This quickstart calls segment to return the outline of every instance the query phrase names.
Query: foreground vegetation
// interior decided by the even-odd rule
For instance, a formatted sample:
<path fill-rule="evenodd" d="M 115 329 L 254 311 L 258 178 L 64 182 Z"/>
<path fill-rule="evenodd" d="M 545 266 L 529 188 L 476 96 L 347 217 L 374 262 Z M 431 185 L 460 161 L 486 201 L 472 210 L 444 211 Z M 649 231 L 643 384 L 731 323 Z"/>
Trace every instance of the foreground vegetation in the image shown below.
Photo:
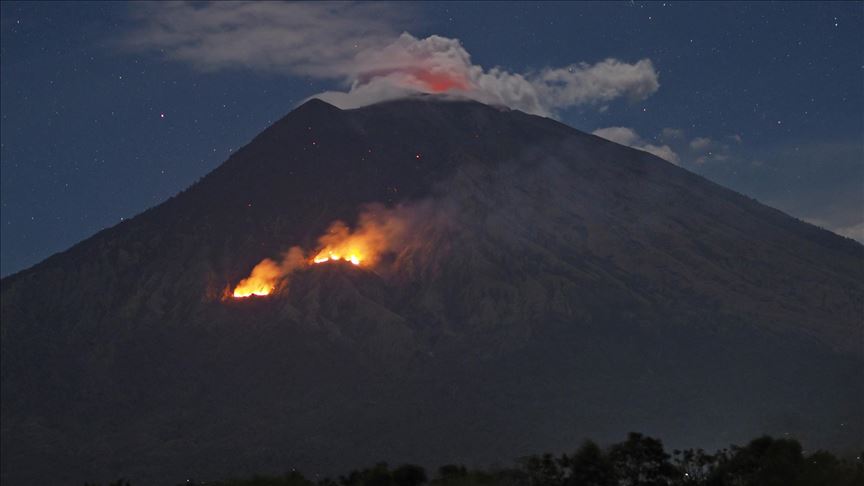
<path fill-rule="evenodd" d="M 310 480 L 297 471 L 274 477 L 265 476 L 221 481 L 188 481 L 181 486 L 497 486 L 792 486 L 864 486 L 864 457 L 860 455 L 851 460 L 839 459 L 827 451 L 805 453 L 799 443 L 792 439 L 776 439 L 766 436 L 754 440 L 744 447 L 735 446 L 710 454 L 701 449 L 666 452 L 660 440 L 632 432 L 625 441 L 603 448 L 588 440 L 575 453 L 558 456 L 547 454 L 523 457 L 512 468 L 494 469 L 469 469 L 461 465 L 443 465 L 432 478 L 421 466 L 404 465 L 391 469 L 385 462 L 366 469 L 353 471 L 336 479 Z M 130 482 L 121 479 L 108 486 L 131 486 Z"/>

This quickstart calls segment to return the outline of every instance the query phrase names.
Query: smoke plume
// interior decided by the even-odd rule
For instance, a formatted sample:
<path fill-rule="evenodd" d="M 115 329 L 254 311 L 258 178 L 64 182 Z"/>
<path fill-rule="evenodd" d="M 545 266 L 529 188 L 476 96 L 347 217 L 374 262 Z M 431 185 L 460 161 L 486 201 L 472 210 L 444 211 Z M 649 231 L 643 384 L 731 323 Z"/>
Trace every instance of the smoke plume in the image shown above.
<path fill-rule="evenodd" d="M 554 116 L 559 110 L 575 106 L 600 106 L 619 98 L 642 100 L 659 89 L 659 77 L 651 60 L 643 59 L 633 63 L 611 58 L 592 63 L 580 62 L 523 73 L 511 72 L 499 67 L 485 68 L 476 64 L 458 39 L 435 35 L 420 39 L 406 32 L 398 34 L 409 22 L 403 5 L 374 3 L 215 2 L 142 4 L 136 11 L 137 28 L 123 41 L 127 48 L 150 51 L 206 72 L 228 69 L 246 69 L 335 81 L 344 88 L 324 92 L 314 96 L 342 108 L 352 108 L 418 93 L 441 93 L 509 107 L 534 114 Z"/>

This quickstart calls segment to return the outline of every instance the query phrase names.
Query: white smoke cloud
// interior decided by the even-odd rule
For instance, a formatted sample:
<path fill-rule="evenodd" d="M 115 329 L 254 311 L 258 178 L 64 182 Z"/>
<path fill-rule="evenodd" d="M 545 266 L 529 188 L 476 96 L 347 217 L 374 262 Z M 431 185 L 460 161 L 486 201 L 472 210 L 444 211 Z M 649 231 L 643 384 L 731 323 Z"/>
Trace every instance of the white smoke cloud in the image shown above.
<path fill-rule="evenodd" d="M 641 101 L 659 89 L 659 76 L 649 58 L 630 63 L 610 58 L 593 64 L 579 63 L 527 73 L 513 73 L 497 67 L 486 69 L 473 63 L 470 55 L 459 40 L 435 35 L 419 39 L 407 33 L 398 34 L 395 25 L 405 25 L 405 20 L 396 6 L 371 3 L 215 2 L 202 4 L 176 3 L 145 4 L 137 13 L 138 26 L 125 41 L 126 46 L 138 50 L 157 51 L 169 59 L 185 62 L 203 71 L 241 68 L 342 81 L 347 89 L 343 91 L 330 91 L 314 96 L 343 108 L 351 108 L 415 93 L 444 93 L 548 116 L 568 107 L 597 105 L 621 98 Z"/>
<path fill-rule="evenodd" d="M 404 32 L 397 40 L 380 50 L 360 52 L 357 57 L 356 72 L 349 74 L 353 81 L 349 92 L 327 92 L 315 96 L 344 108 L 356 107 L 369 102 L 404 96 L 405 91 L 432 93 L 446 92 L 471 98 L 489 104 L 503 105 L 530 113 L 549 116 L 559 109 L 573 106 L 597 104 L 624 97 L 636 100 L 643 99 L 656 92 L 659 87 L 658 75 L 649 59 L 644 59 L 632 65 L 614 59 L 607 59 L 592 65 L 585 63 L 576 64 L 563 68 L 548 68 L 536 73 L 524 74 L 512 73 L 496 67 L 488 70 L 472 63 L 470 55 L 458 40 L 433 35 L 424 39 L 418 39 Z"/>
<path fill-rule="evenodd" d="M 669 145 L 656 145 L 649 143 L 640 137 L 635 130 L 625 127 L 608 127 L 595 130 L 591 133 L 595 135 L 617 143 L 650 153 L 676 165 L 680 165 L 680 159 L 675 151 Z"/>
<path fill-rule="evenodd" d="M 306 75 L 321 78 L 341 78 L 351 70 L 356 53 L 382 46 L 399 33 L 390 26 L 404 21 L 398 11 L 376 3 L 314 2 L 247 2 L 222 1 L 205 3 L 171 2 L 139 3 L 132 12 L 138 26 L 122 40 L 126 48 L 159 52 L 169 59 L 190 64 L 195 68 L 207 72 L 228 69 L 247 69 L 293 75 Z"/>
<path fill-rule="evenodd" d="M 713 141 L 707 137 L 697 137 L 690 142 L 690 148 L 695 151 L 703 151 L 709 148 L 713 145 Z"/>
<path fill-rule="evenodd" d="M 676 140 L 680 139 L 684 137 L 684 132 L 682 129 L 672 128 L 663 128 L 661 135 L 662 139 L 667 140 Z"/>

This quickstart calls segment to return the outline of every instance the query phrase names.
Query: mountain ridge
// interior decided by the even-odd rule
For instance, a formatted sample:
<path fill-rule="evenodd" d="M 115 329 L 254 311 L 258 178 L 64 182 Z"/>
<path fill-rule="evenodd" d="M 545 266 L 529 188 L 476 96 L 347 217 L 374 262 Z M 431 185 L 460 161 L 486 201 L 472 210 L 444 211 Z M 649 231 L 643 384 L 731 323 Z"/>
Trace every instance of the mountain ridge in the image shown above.
<path fill-rule="evenodd" d="M 832 242 L 833 247 L 845 247 L 846 251 L 855 254 L 863 251 L 864 245 L 856 240 L 833 232 L 828 229 L 815 225 L 763 203 L 756 199 L 738 192 L 716 183 L 698 174 L 688 171 L 691 175 L 703 181 L 732 192 L 739 196 L 758 203 L 768 209 L 779 212 L 784 216 L 794 219 L 798 223 L 812 227 L 813 239 L 824 240 L 827 232 L 845 242 L 841 244 L 837 241 Z M 129 223 L 133 219 L 155 210 L 165 204 L 185 193 L 201 183 L 205 177 L 218 169 L 235 157 L 235 152 L 231 157 L 194 183 L 161 203 L 146 209 L 135 215 L 126 218 L 121 222 L 107 228 L 103 229 L 63 250 L 49 256 L 37 263 L 3 277 L 3 281 L 35 268 L 48 260 L 66 253 L 91 239 Z M 270 130 L 282 125 L 291 117 L 295 117 L 307 111 L 316 110 L 332 113 L 359 111 L 364 110 L 369 107 L 363 107 L 343 110 L 315 97 L 309 99 L 272 124 L 246 144 L 240 150 L 251 144 Z M 393 104 L 414 103 L 462 103 L 489 108 L 503 112 L 502 108 L 491 107 L 478 101 L 467 99 L 453 99 L 436 95 L 427 95 L 412 98 L 381 101 L 374 104 L 381 107 Z M 564 129 L 578 132 L 585 136 L 593 137 L 605 143 L 611 143 L 632 150 L 637 150 L 586 132 L 582 132 L 555 119 L 527 114 L 520 111 L 506 109 L 526 116 L 541 119 L 560 125 Z M 655 158 L 673 166 L 671 163 L 655 156 Z"/>
<path fill-rule="evenodd" d="M 308 471 L 340 470 L 383 458 L 424 463 L 516 457 L 523 451 L 559 449 L 582 435 L 605 439 L 636 429 L 709 448 L 762 433 L 795 433 L 818 447 L 860 447 L 862 388 L 861 316 L 864 298 L 864 246 L 795 219 L 644 152 L 624 147 L 548 119 L 471 102 L 409 99 L 344 110 L 311 100 L 274 123 L 205 177 L 171 199 L 2 281 L 3 480 L 35 485 L 50 472 L 73 482 L 134 474 L 144 484 L 163 483 L 181 472 L 203 477 L 273 471 L 292 463 Z M 335 219 L 357 228 L 361 215 L 401 216 L 410 230 L 374 268 L 328 263 L 291 272 L 283 290 L 267 297 L 236 301 L 225 295 L 263 258 L 276 258 L 295 244 L 312 252 Z"/>

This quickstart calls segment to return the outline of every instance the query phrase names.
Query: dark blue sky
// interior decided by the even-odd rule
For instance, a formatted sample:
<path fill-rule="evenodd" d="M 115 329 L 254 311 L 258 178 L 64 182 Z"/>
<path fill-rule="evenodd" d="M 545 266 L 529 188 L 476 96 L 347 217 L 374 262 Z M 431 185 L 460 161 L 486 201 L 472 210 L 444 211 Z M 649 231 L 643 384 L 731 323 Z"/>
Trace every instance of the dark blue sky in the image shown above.
<path fill-rule="evenodd" d="M 600 134 L 634 146 L 663 151 L 678 164 L 792 214 L 851 237 L 864 239 L 864 9 L 861 3 L 580 3 L 480 3 L 379 4 L 380 12 L 334 14 L 304 31 L 327 56 L 355 36 L 376 39 L 406 31 L 420 39 L 435 34 L 460 41 L 474 65 L 537 77 L 547 69 L 586 63 L 586 70 L 610 57 L 630 66 L 646 58 L 660 86 L 634 97 L 636 87 L 603 101 L 592 97 L 553 104 L 554 116 L 579 129 Z M 182 27 L 188 17 L 165 11 L 161 4 L 3 2 L 2 8 L 0 56 L 2 211 L 2 275 L 13 273 L 172 196 L 220 164 L 227 156 L 304 99 L 324 90 L 345 89 L 357 67 L 333 71 L 307 59 L 285 68 L 280 58 L 268 65 L 212 60 L 227 50 L 218 44 L 189 54 L 153 26 L 168 20 Z M 190 22 L 209 14 L 208 6 L 198 4 Z M 260 28 L 238 17 L 236 28 Z M 281 25 L 280 35 L 288 39 L 294 27 Z"/>

